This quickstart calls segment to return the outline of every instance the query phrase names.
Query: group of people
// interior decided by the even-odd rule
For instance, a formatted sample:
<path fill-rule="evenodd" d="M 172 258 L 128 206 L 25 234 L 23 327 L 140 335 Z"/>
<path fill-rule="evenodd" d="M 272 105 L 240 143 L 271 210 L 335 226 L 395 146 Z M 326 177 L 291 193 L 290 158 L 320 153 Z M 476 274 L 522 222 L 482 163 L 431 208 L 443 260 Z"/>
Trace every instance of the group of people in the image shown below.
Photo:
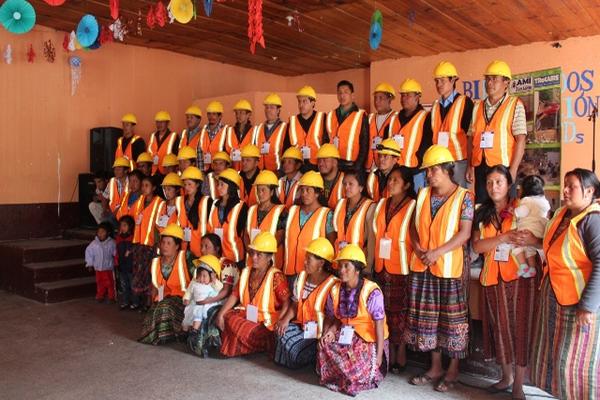
<path fill-rule="evenodd" d="M 564 204 L 550 220 L 543 179 L 532 174 L 521 181 L 518 199 L 515 181 L 524 150 L 526 125 L 523 103 L 506 92 L 512 75 L 506 62 L 492 61 L 484 73 L 488 98 L 475 103 L 455 90 L 458 74 L 451 62 L 438 63 L 433 74 L 439 97 L 428 112 L 420 104 L 421 84 L 409 78 L 400 85 L 401 112 L 390 109 L 397 92 L 387 83 L 378 84 L 373 95 L 376 112 L 368 115 L 354 104 L 352 83 L 343 80 L 336 85 L 340 106 L 327 114 L 315 110 L 317 95 L 309 85 L 297 93 L 299 113 L 286 122 L 280 120 L 281 99 L 273 93 L 264 100 L 266 121 L 253 127 L 250 122 L 251 103 L 241 99 L 235 107 L 235 126 L 222 124 L 223 106 L 214 100 L 207 107 L 208 124 L 201 125 L 202 113 L 196 105 L 186 109 L 187 128 L 180 135 L 169 129 L 169 113 L 160 111 L 148 145 L 134 133 L 136 117 L 125 114 L 111 180 L 97 179 L 97 200 L 89 208 L 101 224 L 85 262 L 98 270 L 98 300 L 102 300 L 112 279 L 105 273 L 107 253 L 113 252 L 119 283 L 121 308 L 147 308 L 140 342 L 156 345 L 174 340 L 184 340 L 191 351 L 204 357 L 212 347 L 228 357 L 266 351 L 278 364 L 293 368 L 314 365 L 323 386 L 352 395 L 378 386 L 389 370 L 400 373 L 406 365 L 406 349 L 431 353 L 431 368 L 409 379 L 412 385 L 429 385 L 445 393 L 458 383 L 459 361 L 467 356 L 470 330 L 467 291 L 471 260 L 479 254 L 482 261 L 483 324 L 489 352 L 502 367 L 502 379 L 487 389 L 491 392 L 511 390 L 514 399 L 524 398 L 523 385 L 528 370 L 533 383 L 560 398 L 598 398 L 600 329 L 597 317 L 600 304 L 600 205 L 600 183 L 592 172 L 578 168 L 565 174 Z M 102 246 L 112 232 L 111 226 L 118 227 L 117 244 Z M 451 359 L 447 369 L 443 367 L 442 354 Z"/>

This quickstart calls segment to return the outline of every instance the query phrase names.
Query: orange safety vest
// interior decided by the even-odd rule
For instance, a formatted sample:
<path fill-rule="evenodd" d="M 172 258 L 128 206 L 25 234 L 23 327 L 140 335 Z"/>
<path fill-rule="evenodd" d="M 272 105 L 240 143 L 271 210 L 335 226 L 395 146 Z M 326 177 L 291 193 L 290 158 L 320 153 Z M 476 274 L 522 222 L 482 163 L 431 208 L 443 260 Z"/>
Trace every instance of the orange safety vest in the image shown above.
<path fill-rule="evenodd" d="M 163 201 L 159 206 L 155 220 L 156 228 L 160 234 L 169 224 L 175 223 L 179 225 L 179 220 L 176 203 L 173 207 L 173 210 L 169 214 L 169 209 L 166 201 Z M 160 222 L 162 217 L 167 216 L 166 223 L 161 225 Z M 174 200 L 177 201 L 177 198 Z"/>
<path fill-rule="evenodd" d="M 413 255 L 413 250 L 409 235 L 409 229 L 414 209 L 416 205 L 416 201 L 411 199 L 394 215 L 389 223 L 386 223 L 386 207 L 391 198 L 385 198 L 380 200 L 376 207 L 373 218 L 372 227 L 375 237 L 375 271 L 378 273 L 385 269 L 389 273 L 395 275 L 408 275 L 410 268 L 410 261 Z M 390 258 L 386 260 L 380 257 L 380 243 L 383 238 L 391 239 Z"/>
<path fill-rule="evenodd" d="M 571 219 L 568 227 L 551 243 L 553 237 L 567 211 L 566 207 L 560 208 L 549 222 L 544 236 L 543 247 L 547 260 L 544 270 L 544 275 L 548 274 L 554 293 L 559 304 L 563 306 L 569 306 L 577 304 L 580 300 L 592 272 L 594 266 L 586 253 L 583 241 L 579 234 L 577 227 L 578 223 L 589 214 L 600 212 L 600 205 L 593 203 L 582 212 Z"/>
<path fill-rule="evenodd" d="M 180 140 L 178 150 L 182 150 L 180 149 L 186 146 L 192 147 L 193 149 L 197 149 L 198 147 L 199 140 L 201 135 L 201 132 L 197 132 L 197 134 L 193 137 L 191 141 L 188 142 L 188 130 L 184 129 L 181 134 L 181 138 Z"/>
<path fill-rule="evenodd" d="M 128 203 L 131 193 L 129 192 L 122 197 L 120 205 L 116 213 L 116 217 L 117 221 L 124 216 L 128 215 L 135 219 L 136 217 L 136 211 L 137 201 L 130 206 Z"/>
<path fill-rule="evenodd" d="M 366 223 L 366 219 L 369 208 L 373 203 L 371 199 L 365 198 L 350 219 L 347 227 L 345 224 L 345 218 L 347 210 L 348 199 L 343 197 L 337 204 L 334 210 L 333 221 L 333 227 L 337 234 L 334 246 L 336 250 L 336 254 L 341 249 L 340 246 L 343 241 L 346 244 L 355 244 L 362 248 L 365 247 L 366 238 L 364 234 Z"/>
<path fill-rule="evenodd" d="M 218 198 L 218 196 L 216 190 L 217 183 L 217 179 L 215 176 L 214 172 L 211 172 L 207 174 L 207 180 L 209 188 L 210 196 L 215 202 Z"/>
<path fill-rule="evenodd" d="M 240 274 L 239 285 L 240 305 L 235 309 L 245 310 L 250 303 L 258 308 L 258 322 L 263 324 L 266 328 L 272 331 L 279 318 L 279 310 L 275 309 L 274 277 L 276 273 L 281 272 L 276 267 L 271 267 L 267 272 L 258 291 L 251 300 L 248 286 L 250 273 L 252 269 L 249 267 L 245 267 Z"/>
<path fill-rule="evenodd" d="M 258 231 L 263 232 L 267 231 L 274 235 L 276 234 L 280 216 L 285 208 L 283 205 L 274 205 L 263 219 L 259 227 L 258 220 L 258 205 L 253 205 L 249 207 L 247 217 L 246 230 L 251 243 L 253 240 L 253 231 L 257 229 Z M 283 262 L 283 250 L 278 248 L 278 250 L 275 256 L 275 267 L 279 269 L 282 268 Z M 252 260 L 248 257 L 246 261 L 247 266 L 252 266 Z"/>
<path fill-rule="evenodd" d="M 324 311 L 328 295 L 332 287 L 338 283 L 339 279 L 332 275 L 327 278 L 308 295 L 306 299 L 303 298 L 304 287 L 307 279 L 307 275 L 306 271 L 301 271 L 296 280 L 296 290 L 298 298 L 296 318 L 294 322 L 303 325 L 311 321 L 317 322 L 317 339 L 321 338 L 323 330 L 323 324 L 325 317 Z"/>
<path fill-rule="evenodd" d="M 147 150 L 153 158 L 152 174 L 155 174 L 157 170 L 163 175 L 166 175 L 164 167 L 162 167 L 162 162 L 165 156 L 172 153 L 173 145 L 178 138 L 178 132 L 172 131 L 167 134 L 166 139 L 162 142 L 160 148 L 158 147 L 157 138 L 157 132 L 155 132 L 150 135 L 150 139 Z"/>
<path fill-rule="evenodd" d="M 410 121 L 401 128 L 399 134 L 395 135 L 394 138 L 401 146 L 402 153 L 398 163 L 399 165 L 403 165 L 407 167 L 414 168 L 418 167 L 418 160 L 416 154 L 420 146 L 422 140 L 424 129 L 424 123 L 427 116 L 428 112 L 424 110 L 420 110 L 412 117 Z M 400 137 L 403 137 L 403 143 L 400 143 Z"/>
<path fill-rule="evenodd" d="M 238 192 L 241 200 L 242 200 L 249 206 L 258 204 L 258 200 L 256 192 L 256 187 L 252 186 L 247 190 L 246 191 L 245 182 L 243 178 L 242 178 L 240 182 L 240 186 Z"/>
<path fill-rule="evenodd" d="M 345 174 L 343 172 L 339 172 L 337 179 L 333 186 L 330 188 L 329 195 L 327 200 L 327 204 L 330 209 L 335 209 L 337 204 L 345 195 L 345 191 L 343 188 L 343 179 Z"/>
<path fill-rule="evenodd" d="M 145 200 L 145 196 L 140 196 L 135 207 L 136 215 L 134 218 L 135 224 L 133 243 L 138 243 L 147 246 L 154 246 L 155 242 L 155 223 L 160 206 L 164 204 L 164 201 L 158 196 L 154 196 L 150 203 L 144 209 Z"/>
<path fill-rule="evenodd" d="M 230 156 L 233 160 L 233 151 L 235 150 L 240 151 L 240 149 L 249 144 L 257 144 L 253 142 L 254 130 L 252 125 L 240 143 L 237 137 L 234 126 L 229 126 L 227 130 L 227 136 L 225 146 L 226 151 Z M 239 161 L 232 160 L 233 166 L 231 167 L 238 171 L 242 170 L 241 169 L 241 160 Z"/>
<path fill-rule="evenodd" d="M 378 177 L 376 173 L 377 169 L 371 172 L 370 172 L 367 178 L 367 192 L 369 196 L 373 199 L 373 201 L 377 202 L 383 198 L 389 197 L 389 191 L 386 184 L 386 186 L 383 191 L 383 195 L 380 195 L 379 181 Z"/>
<path fill-rule="evenodd" d="M 298 195 L 298 191 L 299 187 L 298 184 L 299 180 L 294 181 L 291 186 L 287 195 L 286 195 L 285 191 L 285 187 L 286 177 L 285 176 L 279 179 L 278 193 L 278 197 L 282 204 L 288 209 L 294 204 L 296 199 Z"/>
<path fill-rule="evenodd" d="M 287 123 L 281 122 L 275 129 L 267 142 L 265 132 L 265 124 L 262 123 L 255 127 L 253 133 L 253 141 L 259 148 L 261 152 L 261 157 L 259 163 L 259 169 L 265 169 L 276 172 L 280 169 L 280 161 L 283 151 L 283 145 L 286 131 Z M 268 153 L 263 154 L 263 145 L 266 143 L 270 144 L 269 145 Z"/>
<path fill-rule="evenodd" d="M 211 154 L 211 161 L 213 156 L 218 152 L 224 150 L 227 133 L 228 126 L 226 125 L 222 126 L 212 140 L 210 139 L 208 129 L 208 125 L 205 125 L 201 131 L 199 140 L 202 151 L 206 158 L 206 154 Z M 204 171 L 208 171 L 211 167 L 211 163 L 204 162 Z"/>
<path fill-rule="evenodd" d="M 289 137 L 291 146 L 295 146 L 301 149 L 305 146 L 310 147 L 310 158 L 307 160 L 312 164 L 317 164 L 317 153 L 322 144 L 322 138 L 324 114 L 323 112 L 316 112 L 316 114 L 309 129 L 309 132 L 305 132 L 296 115 L 291 115 L 289 122 Z"/>
<path fill-rule="evenodd" d="M 108 186 L 109 188 L 109 207 L 112 213 L 116 213 L 121 204 L 122 199 L 128 192 L 128 180 L 129 179 L 125 178 L 125 183 L 124 187 L 120 193 L 118 187 L 117 178 L 114 177 L 109 180 Z"/>
<path fill-rule="evenodd" d="M 417 198 L 415 217 L 415 226 L 418 234 L 420 246 L 424 249 L 435 249 L 447 242 L 458 233 L 460 226 L 460 220 L 463 202 L 468 190 L 459 186 L 455 191 L 444 203 L 439 209 L 433 219 L 431 213 L 431 187 L 422 188 Z M 441 278 L 458 278 L 462 276 L 463 268 L 463 251 L 462 246 L 442 255 L 433 265 L 427 267 L 414 253 L 412 259 L 412 271 L 422 272 L 428 269 L 435 276 Z"/>
<path fill-rule="evenodd" d="M 489 123 L 486 121 L 484 100 L 476 102 L 474 106 L 472 127 L 473 133 L 473 141 L 472 158 L 471 162 L 472 166 L 479 166 L 482 162 L 484 153 L 488 167 L 500 164 L 509 167 L 512 159 L 515 143 L 512 128 L 516 106 L 521 100 L 514 96 L 505 95 L 501 105 L 497 109 Z M 494 132 L 493 143 L 492 149 L 481 149 L 481 142 L 482 134 L 487 131 Z"/>
<path fill-rule="evenodd" d="M 115 159 L 122 156 L 128 159 L 130 163 L 130 168 L 132 171 L 135 167 L 135 161 L 133 158 L 132 150 L 132 146 L 134 142 L 141 138 L 140 136 L 134 135 L 129 142 L 125 149 L 122 148 L 123 137 L 119 137 L 117 143 L 117 147 L 115 151 Z"/>
<path fill-rule="evenodd" d="M 379 138 L 379 142 L 386 138 L 390 138 L 398 134 L 401 128 L 398 116 L 398 112 L 390 112 L 379 130 L 377 128 L 377 121 L 376 116 L 378 115 L 372 112 L 369 116 L 369 141 L 370 151 L 368 153 L 368 157 L 364 168 L 369 169 L 374 165 L 377 155 L 376 146 L 376 138 Z"/>
<path fill-rule="evenodd" d="M 169 296 L 183 297 L 190 280 L 186 261 L 185 250 L 180 250 L 177 256 L 170 274 L 166 280 L 164 277 L 161 270 L 161 265 L 160 256 L 153 258 L 151 265 L 151 273 L 152 283 L 155 288 L 164 287 L 163 295 L 165 298 Z M 158 294 L 154 298 L 154 302 L 158 302 Z"/>
<path fill-rule="evenodd" d="M 326 228 L 327 216 L 330 211 L 328 207 L 320 207 L 311 215 L 301 229 L 300 224 L 300 206 L 295 205 L 290 208 L 286 224 L 284 266 L 284 271 L 285 275 L 294 275 L 304 270 L 304 261 L 306 249 L 311 241 L 317 238 L 326 236 Z"/>
<path fill-rule="evenodd" d="M 237 233 L 238 218 L 244 204 L 242 200 L 237 204 L 229 211 L 229 213 L 223 224 L 220 223 L 218 215 L 218 207 L 213 203 L 208 220 L 208 232 L 218 234 L 217 229 L 222 229 L 222 235 L 221 239 L 222 243 L 223 257 L 233 261 L 238 262 L 244 259 L 244 248 L 242 239 Z"/>
<path fill-rule="evenodd" d="M 353 161 L 358 158 L 360 144 L 359 143 L 359 139 L 362 127 L 362 119 L 366 112 L 360 108 L 358 111 L 354 111 L 348 115 L 340 125 L 337 119 L 336 110 L 330 111 L 327 116 L 326 126 L 331 143 L 335 143 L 335 139 L 337 138 L 338 146 L 342 160 Z"/>
<path fill-rule="evenodd" d="M 448 148 L 456 161 L 465 160 L 467 157 L 467 137 L 466 132 L 462 129 L 461 122 L 463 115 L 466 100 L 466 96 L 458 94 L 454 100 L 443 120 L 442 121 L 439 99 L 435 100 L 432 106 L 431 113 L 431 126 L 433 134 L 433 144 L 438 144 L 439 132 L 448 132 Z"/>
<path fill-rule="evenodd" d="M 209 204 L 210 196 L 202 196 L 202 197 L 198 204 L 198 214 L 199 218 L 197 227 L 195 229 L 188 219 L 185 204 L 185 196 L 178 196 L 175 201 L 178 224 L 184 229 L 188 228 L 191 229 L 191 240 L 189 244 L 190 251 L 197 257 L 201 257 L 201 239 L 208 231 L 207 227 L 209 208 Z M 188 243 L 184 241 L 183 243 L 186 250 L 187 249 Z"/>
<path fill-rule="evenodd" d="M 371 317 L 368 311 L 367 302 L 370 295 L 374 290 L 381 290 L 376 283 L 364 278 L 363 286 L 358 301 L 359 301 L 357 315 L 353 318 L 342 318 L 339 313 L 340 289 L 341 283 L 338 283 L 331 288 L 331 295 L 333 302 L 335 317 L 344 324 L 352 326 L 357 334 L 366 342 L 373 343 L 377 341 L 376 328 L 376 322 Z M 387 317 L 384 315 L 384 339 L 389 338 L 389 333 L 387 323 Z"/>

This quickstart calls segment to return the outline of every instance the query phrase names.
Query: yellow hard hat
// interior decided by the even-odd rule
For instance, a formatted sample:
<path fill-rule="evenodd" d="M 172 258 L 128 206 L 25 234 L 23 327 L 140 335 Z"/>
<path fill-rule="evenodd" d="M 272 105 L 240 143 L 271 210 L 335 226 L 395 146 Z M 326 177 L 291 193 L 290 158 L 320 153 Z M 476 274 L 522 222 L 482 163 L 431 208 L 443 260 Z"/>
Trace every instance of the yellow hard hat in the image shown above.
<path fill-rule="evenodd" d="M 499 60 L 493 60 L 487 67 L 484 75 L 489 76 L 502 76 L 512 80 L 511 72 L 510 68 L 506 62 Z"/>
<path fill-rule="evenodd" d="M 315 100 L 317 99 L 316 91 L 315 91 L 313 87 L 309 86 L 305 86 L 301 88 L 300 88 L 295 96 L 299 97 L 303 96 L 311 98 Z"/>
<path fill-rule="evenodd" d="M 153 159 L 151 155 L 147 152 L 141 152 L 136 161 L 138 163 L 153 163 Z"/>
<path fill-rule="evenodd" d="M 400 93 L 408 93 L 413 92 L 418 93 L 422 93 L 422 88 L 419 82 L 414 79 L 409 78 L 402 82 L 402 83 L 399 90 Z"/>
<path fill-rule="evenodd" d="M 295 159 L 303 162 L 303 158 L 301 150 L 296 147 L 289 147 L 283 154 L 281 158 L 284 159 L 288 158 L 289 159 Z"/>
<path fill-rule="evenodd" d="M 222 103 L 218 101 L 212 101 L 208 103 L 206 110 L 207 113 L 222 113 L 224 112 L 224 108 Z"/>
<path fill-rule="evenodd" d="M 253 186 L 263 185 L 272 186 L 278 186 L 279 182 L 277 177 L 276 174 L 269 170 L 262 170 L 257 176 L 253 184 Z"/>
<path fill-rule="evenodd" d="M 320 237 L 311 241 L 306 249 L 305 248 L 306 252 L 310 253 L 328 261 L 328 262 L 332 262 L 334 257 L 334 249 L 331 243 L 328 239 Z"/>
<path fill-rule="evenodd" d="M 130 161 L 126 158 L 121 156 L 116 158 L 113 164 L 113 168 L 117 167 L 121 167 L 130 168 Z"/>
<path fill-rule="evenodd" d="M 171 117 L 169 113 L 166 111 L 158 111 L 155 116 L 155 120 L 156 122 L 167 121 L 171 121 Z"/>
<path fill-rule="evenodd" d="M 191 105 L 186 109 L 185 114 L 194 115 L 198 117 L 202 117 L 202 113 L 200 107 L 196 105 Z"/>
<path fill-rule="evenodd" d="M 241 148 L 241 157 L 246 158 L 260 158 L 260 151 L 258 147 L 256 145 L 248 144 Z"/>
<path fill-rule="evenodd" d="M 458 73 L 455 66 L 451 63 L 447 61 L 441 61 L 435 68 L 433 72 L 433 78 L 453 77 L 457 77 Z"/>
<path fill-rule="evenodd" d="M 437 145 L 433 145 L 428 148 L 424 154 L 422 164 L 420 168 L 423 169 L 431 167 L 437 165 L 441 164 L 455 161 L 451 153 L 445 146 Z"/>
<path fill-rule="evenodd" d="M 179 151 L 177 156 L 177 160 L 184 160 L 195 159 L 197 158 L 197 154 L 196 150 L 189 146 L 183 146 Z"/>
<path fill-rule="evenodd" d="M 257 234 L 249 248 L 255 251 L 265 253 L 277 253 L 277 241 L 274 235 L 267 231 Z"/>
<path fill-rule="evenodd" d="M 170 224 L 162 231 L 161 236 L 168 236 L 176 238 L 183 240 L 184 236 L 184 233 L 182 228 L 178 225 L 174 223 Z"/>
<path fill-rule="evenodd" d="M 176 155 L 174 154 L 166 154 L 163 159 L 161 165 L 162 167 L 166 167 L 177 166 L 178 164 L 178 159 Z"/>
<path fill-rule="evenodd" d="M 392 137 L 384 140 L 379 144 L 377 146 L 377 153 L 383 155 L 389 155 L 397 157 L 401 156 L 402 151 L 400 147 L 396 141 Z"/>
<path fill-rule="evenodd" d="M 161 186 L 176 186 L 181 187 L 183 186 L 183 182 L 182 180 L 177 173 L 171 172 L 166 175 L 163 180 L 161 184 Z"/>
<path fill-rule="evenodd" d="M 220 151 L 216 153 L 213 158 L 212 161 L 220 160 L 225 161 L 229 164 L 233 163 L 229 155 L 224 151 Z"/>
<path fill-rule="evenodd" d="M 203 175 L 202 171 L 198 168 L 194 166 L 188 166 L 183 172 L 181 176 L 181 180 L 188 180 L 186 179 L 193 180 L 202 181 L 203 179 Z"/>
<path fill-rule="evenodd" d="M 219 174 L 218 178 L 220 179 L 224 179 L 234 184 L 239 188 L 241 181 L 241 177 L 236 170 L 235 170 L 231 168 L 227 168 Z"/>
<path fill-rule="evenodd" d="M 279 95 L 275 93 L 271 93 L 265 97 L 264 102 L 263 100 L 263 105 L 273 105 L 281 107 L 282 105 L 282 101 Z"/>
<path fill-rule="evenodd" d="M 373 94 L 380 92 L 381 93 L 385 93 L 389 94 L 393 98 L 395 98 L 395 91 L 392 85 L 386 82 L 381 82 L 383 83 L 380 83 L 376 86 L 374 91 Z"/>
<path fill-rule="evenodd" d="M 328 143 L 322 145 L 319 149 L 317 153 L 317 159 L 326 158 L 334 158 L 338 159 L 340 158 L 340 154 L 338 148 L 332 144 Z"/>
<path fill-rule="evenodd" d="M 301 186 L 307 186 L 321 189 L 322 191 L 324 188 L 324 182 L 322 177 L 319 172 L 313 171 L 307 171 L 300 179 L 298 185 Z"/>
<path fill-rule="evenodd" d="M 124 114 L 121 120 L 122 122 L 126 122 L 134 124 L 137 124 L 137 119 L 135 115 L 131 113 Z"/>
<path fill-rule="evenodd" d="M 198 268 L 204 268 L 202 269 L 212 270 L 217 276 L 219 280 L 221 276 L 221 264 L 220 259 L 213 255 L 204 255 L 199 258 L 192 260 L 193 265 Z"/>
<path fill-rule="evenodd" d="M 251 103 L 247 100 L 245 99 L 241 99 L 234 105 L 233 110 L 245 110 L 251 112 L 253 111 Z"/>
<path fill-rule="evenodd" d="M 354 244 L 348 244 L 339 252 L 335 260 L 336 262 L 341 261 L 356 261 L 366 266 L 366 258 L 364 253 L 362 249 L 358 245 Z"/>

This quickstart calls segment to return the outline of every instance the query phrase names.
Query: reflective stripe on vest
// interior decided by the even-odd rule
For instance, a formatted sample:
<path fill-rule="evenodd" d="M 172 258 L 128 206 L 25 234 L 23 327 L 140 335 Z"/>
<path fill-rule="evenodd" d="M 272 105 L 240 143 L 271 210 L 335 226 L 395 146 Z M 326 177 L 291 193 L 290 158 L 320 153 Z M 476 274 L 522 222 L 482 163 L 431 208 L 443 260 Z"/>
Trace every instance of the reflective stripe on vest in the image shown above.
<path fill-rule="evenodd" d="M 142 217 L 141 224 L 135 226 L 134 243 L 139 243 L 146 246 L 150 246 L 154 245 L 154 237 L 150 235 L 154 233 L 154 225 L 159 208 L 164 203 L 159 196 L 154 196 L 148 207 L 144 207 L 145 201 L 145 196 L 140 196 L 137 203 L 136 210 L 136 220 L 140 214 Z"/>
<path fill-rule="evenodd" d="M 280 122 L 275 131 L 270 136 L 268 141 L 266 140 L 266 136 L 264 132 L 264 122 L 254 128 L 253 141 L 260 149 L 263 143 L 269 143 L 269 150 L 268 154 L 261 154 L 260 159 L 260 169 L 267 169 L 275 172 L 280 169 L 280 158 L 282 154 L 282 150 L 287 123 L 283 122 Z M 274 166 L 269 158 L 274 158 Z"/>
<path fill-rule="evenodd" d="M 223 228 L 223 237 L 222 241 L 224 257 L 228 258 L 235 262 L 238 262 L 242 260 L 242 245 L 241 240 L 237 235 L 236 229 L 240 212 L 244 203 L 240 202 L 231 209 L 223 225 L 221 225 L 218 215 L 218 206 L 213 205 L 210 212 L 208 229 L 211 233 L 215 233 L 215 228 Z M 232 252 L 227 255 L 228 250 Z"/>
<path fill-rule="evenodd" d="M 359 109 L 358 111 L 354 111 L 344 119 L 341 125 L 338 124 L 336 115 L 336 127 L 333 126 L 333 115 L 336 111 L 334 110 L 330 111 L 327 116 L 327 127 L 330 137 L 331 144 L 336 136 L 338 137 L 339 143 L 339 149 L 342 159 L 348 161 L 354 161 L 358 155 L 358 137 L 362 127 L 360 123 L 366 111 Z M 345 137 L 340 137 L 339 132 L 342 128 L 348 132 L 343 132 Z"/>
<path fill-rule="evenodd" d="M 248 234 L 251 239 L 252 229 L 260 229 L 262 232 L 267 231 L 274 235 L 276 234 L 279 218 L 281 214 L 284 209 L 284 205 L 274 205 L 268 212 L 261 222 L 260 227 L 257 222 L 258 220 L 258 205 L 252 205 L 248 210 L 246 228 Z"/>
<path fill-rule="evenodd" d="M 316 114 L 309 129 L 309 132 L 305 132 L 300 124 L 296 115 L 290 116 L 289 129 L 290 144 L 299 148 L 306 146 L 310 146 L 311 153 L 310 162 L 314 164 L 317 161 L 316 154 L 321 145 L 321 137 L 323 122 L 323 112 L 316 112 Z"/>
<path fill-rule="evenodd" d="M 458 94 L 454 100 L 444 119 L 442 120 L 440 108 L 439 99 L 434 101 L 431 111 L 431 125 L 433 133 L 433 143 L 438 145 L 438 135 L 440 131 L 445 131 L 449 132 L 449 143 L 448 147 L 455 160 L 462 160 L 466 159 L 466 148 L 467 142 L 466 135 L 461 126 L 461 122 L 463 114 L 466 96 Z M 461 133 L 460 139 L 457 134 Z"/>
<path fill-rule="evenodd" d="M 296 317 L 295 321 L 303 325 L 310 321 L 317 321 L 317 339 L 321 337 L 323 330 L 323 325 L 325 317 L 324 309 L 327 297 L 331 289 L 339 280 L 335 276 L 331 275 L 317 286 L 313 290 L 304 300 L 303 293 L 305 284 L 307 279 L 307 275 L 306 271 L 301 271 L 296 280 L 296 292 L 298 296 L 298 303 Z"/>
<path fill-rule="evenodd" d="M 216 190 L 216 186 L 217 180 L 214 175 L 214 172 L 211 172 L 207 175 L 208 179 L 208 183 L 209 187 L 210 196 L 215 202 L 218 198 L 218 196 Z"/>
<path fill-rule="evenodd" d="M 334 185 L 330 189 L 327 204 L 330 209 L 335 209 L 337 204 L 344 196 L 343 184 L 343 180 L 345 175 L 344 172 L 340 172 Z"/>
<path fill-rule="evenodd" d="M 345 219 L 347 208 L 348 199 L 343 198 L 339 201 L 335 208 L 333 218 L 333 227 L 337 234 L 335 243 L 336 251 L 339 251 L 339 243 L 342 241 L 358 245 L 362 248 L 365 244 L 365 237 L 364 233 L 366 224 L 366 217 L 369 207 L 374 203 L 369 199 L 365 199 L 360 206 L 356 209 L 349 222 L 347 229 L 345 226 Z"/>
<path fill-rule="evenodd" d="M 404 138 L 404 146 L 402 150 L 402 156 L 398 164 L 413 168 L 418 167 L 418 161 L 416 154 L 422 140 L 424 120 L 427 115 L 427 111 L 421 110 L 415 114 L 408 123 L 401 128 L 400 133 Z"/>
<path fill-rule="evenodd" d="M 281 202 L 285 207 L 289 209 L 294 204 L 299 186 L 298 185 L 298 180 L 294 180 L 289 190 L 288 194 L 285 193 L 285 188 L 286 178 L 285 176 L 279 179 L 278 193 L 278 197 Z"/>
<path fill-rule="evenodd" d="M 300 206 L 295 205 L 290 208 L 286 224 L 284 263 L 285 269 L 284 273 L 287 275 L 294 275 L 303 270 L 303 265 L 305 253 L 305 249 L 311 241 L 319 237 L 325 237 L 326 231 L 326 219 L 327 215 L 330 210 L 326 207 L 321 207 L 314 212 L 300 229 Z"/>
<path fill-rule="evenodd" d="M 188 278 L 187 267 L 185 255 L 185 251 L 182 250 L 178 252 L 172 270 L 167 280 L 165 280 L 161 270 L 160 256 L 153 258 L 151 266 L 151 276 L 153 286 L 158 289 L 160 286 L 164 286 L 164 297 L 171 295 L 182 297 L 187 288 Z M 171 288 L 171 285 L 176 282 L 179 284 L 179 288 Z M 155 301 L 157 301 L 157 297 L 155 297 Z"/>
<path fill-rule="evenodd" d="M 117 147 L 115 153 L 115 159 L 122 156 L 129 160 L 130 166 L 130 170 L 135 169 L 135 160 L 133 160 L 132 145 L 141 137 L 137 135 L 134 135 L 129 142 L 125 150 L 122 149 L 122 145 L 123 137 L 118 137 Z"/>
<path fill-rule="evenodd" d="M 389 224 L 386 223 L 386 204 L 390 199 L 389 197 L 380 200 L 376 207 L 373 217 L 372 227 L 375 237 L 375 271 L 380 272 L 384 269 L 391 274 L 408 275 L 410 270 L 410 262 L 413 252 L 409 237 L 409 232 L 410 222 L 416 205 L 416 201 L 411 199 L 393 216 Z M 385 237 L 396 240 L 392 242 L 392 248 L 390 252 L 390 260 L 386 261 L 378 257 L 380 240 Z"/>
<path fill-rule="evenodd" d="M 281 272 L 277 268 L 271 267 L 267 272 L 254 298 L 250 299 L 248 284 L 251 268 L 246 267 L 241 272 L 239 282 L 239 290 L 241 305 L 236 308 L 245 310 L 247 305 L 252 304 L 258 308 L 258 322 L 262 322 L 269 330 L 273 330 L 273 326 L 277 322 L 279 313 L 275 309 L 274 296 L 272 295 L 274 291 L 274 277 L 277 272 Z"/>

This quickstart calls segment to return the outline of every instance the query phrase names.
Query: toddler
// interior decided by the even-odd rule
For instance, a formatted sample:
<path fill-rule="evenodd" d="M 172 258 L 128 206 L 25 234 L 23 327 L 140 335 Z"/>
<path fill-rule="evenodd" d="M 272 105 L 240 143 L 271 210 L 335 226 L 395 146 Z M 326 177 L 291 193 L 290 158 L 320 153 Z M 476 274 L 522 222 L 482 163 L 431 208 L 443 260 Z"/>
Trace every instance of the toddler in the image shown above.
<path fill-rule="evenodd" d="M 85 257 L 86 267 L 95 269 L 97 290 L 96 295 L 96 299 L 99 303 L 104 300 L 105 295 L 107 295 L 107 302 L 114 302 L 115 298 L 114 278 L 113 273 L 114 264 L 113 263 L 116 250 L 115 241 L 111 238 L 112 230 L 112 225 L 106 222 L 102 222 L 97 229 L 97 234 L 95 238 L 87 247 L 85 251 Z"/>

